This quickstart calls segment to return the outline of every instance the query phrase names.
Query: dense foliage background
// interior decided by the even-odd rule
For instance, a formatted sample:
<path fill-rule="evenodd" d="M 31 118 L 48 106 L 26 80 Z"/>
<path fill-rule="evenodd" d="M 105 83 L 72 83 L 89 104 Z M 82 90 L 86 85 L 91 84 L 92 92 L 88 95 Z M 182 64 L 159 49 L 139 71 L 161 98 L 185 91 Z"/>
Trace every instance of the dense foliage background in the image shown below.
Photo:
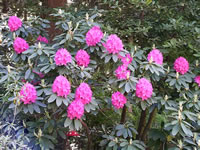
<path fill-rule="evenodd" d="M 181 1 L 175 0 L 168 1 L 164 0 L 109 0 L 75 1 L 70 4 L 61 0 L 55 4 L 50 0 L 37 1 L 25 0 L 14 1 L 10 0 L 2 0 L 2 14 L 0 22 L 0 79 L 1 131 L 0 146 L 12 149 L 19 149 L 25 147 L 32 149 L 69 149 L 69 143 L 75 143 L 79 149 L 120 149 L 124 150 L 139 149 L 186 149 L 191 150 L 200 148 L 200 113 L 199 88 L 193 78 L 199 74 L 200 40 L 200 0 L 185 0 Z M 85 114 L 82 120 L 69 120 L 66 113 L 67 105 L 73 100 L 73 93 L 69 99 L 68 103 L 51 92 L 51 86 L 57 74 L 66 74 L 73 87 L 72 94 L 77 86 L 83 81 L 89 83 L 93 92 L 93 101 L 85 107 Z M 114 71 L 121 63 L 117 57 L 109 54 L 104 54 L 103 44 L 109 34 L 117 34 L 123 42 L 125 49 L 123 54 L 130 53 L 134 61 L 128 66 L 132 73 L 129 80 L 118 81 L 114 75 Z M 84 70 L 73 63 L 66 67 L 56 67 L 54 60 L 54 55 L 58 48 L 66 48 L 74 56 L 80 48 L 87 50 L 92 60 L 88 68 Z M 16 97 L 23 83 L 23 79 L 36 84 L 39 99 L 37 105 L 31 106 L 22 105 Z M 151 80 L 154 90 L 152 98 L 146 101 L 142 101 L 135 96 L 135 84 L 142 77 L 146 77 Z M 95 25 L 99 25 L 105 34 L 104 39 L 95 47 L 88 47 L 85 42 L 85 36 L 88 30 Z M 110 100 L 113 92 L 119 90 L 124 93 L 129 101 L 123 109 L 117 110 L 113 108 Z M 190 64 L 190 71 L 185 75 L 177 75 L 173 68 L 174 60 L 180 56 L 186 57 Z M 13 41 L 16 36 L 22 37 L 27 40 L 30 46 L 29 50 L 20 55 L 13 54 Z M 146 58 L 152 47 L 156 47 L 164 54 L 164 65 L 149 64 Z M 12 35 L 7 26 L 8 16 L 16 14 L 19 18 L 23 18 L 23 26 Z M 50 40 L 48 44 L 39 44 L 36 40 L 39 35 L 45 36 Z M 65 135 L 71 130 L 75 130 L 81 135 L 69 137 Z M 45 74 L 45 78 L 40 78 L 33 70 Z"/>

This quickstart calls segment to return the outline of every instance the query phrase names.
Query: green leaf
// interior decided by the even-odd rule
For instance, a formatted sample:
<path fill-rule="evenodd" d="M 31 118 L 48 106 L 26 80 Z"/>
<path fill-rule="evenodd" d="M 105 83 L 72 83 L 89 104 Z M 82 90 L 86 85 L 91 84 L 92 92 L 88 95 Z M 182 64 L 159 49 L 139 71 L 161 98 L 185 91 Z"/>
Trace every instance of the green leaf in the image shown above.
<path fill-rule="evenodd" d="M 113 147 L 116 143 L 114 141 L 110 141 L 108 145 L 109 147 Z"/>
<path fill-rule="evenodd" d="M 78 120 L 76 120 L 74 121 L 75 125 L 75 129 L 77 130 L 81 129 L 82 125 L 80 121 Z"/>
<path fill-rule="evenodd" d="M 54 102 L 57 97 L 55 94 L 53 94 L 49 97 L 48 102 L 49 103 L 50 103 Z"/>
<path fill-rule="evenodd" d="M 119 144 L 121 145 L 119 146 L 123 147 L 129 144 L 127 143 L 129 142 L 123 142 Z"/>
<path fill-rule="evenodd" d="M 112 58 L 114 62 L 117 62 L 118 58 L 118 56 L 116 55 L 112 55 Z"/>
<path fill-rule="evenodd" d="M 31 104 L 29 104 L 28 107 L 29 112 L 32 114 L 33 114 L 33 105 Z"/>
<path fill-rule="evenodd" d="M 68 118 L 67 118 L 64 123 L 64 127 L 68 127 L 72 122 L 72 120 Z"/>
<path fill-rule="evenodd" d="M 58 129 L 58 134 L 64 139 L 66 139 L 66 136 L 63 131 L 59 130 Z"/>
<path fill-rule="evenodd" d="M 40 107 L 39 109 L 38 105 L 34 104 L 33 105 L 34 110 L 38 113 L 40 113 Z"/>
<path fill-rule="evenodd" d="M 56 105 L 59 107 L 62 103 L 63 100 L 59 98 L 57 98 L 56 101 Z"/>
<path fill-rule="evenodd" d="M 110 55 L 109 55 L 105 57 L 105 63 L 108 63 L 110 61 L 111 57 Z"/>
<path fill-rule="evenodd" d="M 172 135 L 175 136 L 179 131 L 180 127 L 178 123 L 173 127 L 172 131 Z"/>
<path fill-rule="evenodd" d="M 128 81 L 125 85 L 125 90 L 128 94 L 130 92 L 131 88 L 129 84 L 129 83 Z"/>
<path fill-rule="evenodd" d="M 30 77 L 31 69 L 30 68 L 26 71 L 25 75 L 25 79 L 28 79 L 29 75 Z"/>
<path fill-rule="evenodd" d="M 8 75 L 3 76 L 0 80 L 0 83 L 4 82 L 8 77 Z"/>
<path fill-rule="evenodd" d="M 181 123 L 181 127 L 185 134 L 190 137 L 194 135 L 193 134 L 191 130 L 186 127 L 183 123 Z"/>

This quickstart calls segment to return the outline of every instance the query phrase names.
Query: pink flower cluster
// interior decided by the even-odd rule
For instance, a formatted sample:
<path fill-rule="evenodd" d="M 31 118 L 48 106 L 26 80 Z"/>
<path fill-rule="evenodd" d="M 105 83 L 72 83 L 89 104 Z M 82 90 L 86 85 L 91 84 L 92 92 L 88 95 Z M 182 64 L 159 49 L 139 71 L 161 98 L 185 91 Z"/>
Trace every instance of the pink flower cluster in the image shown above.
<path fill-rule="evenodd" d="M 103 33 L 99 27 L 97 26 L 92 27 L 87 33 L 86 36 L 86 42 L 88 46 L 96 46 L 97 43 L 100 42 L 103 37 Z"/>
<path fill-rule="evenodd" d="M 37 41 L 38 41 L 48 44 L 48 39 L 46 37 L 42 37 L 40 34 L 37 39 Z"/>
<path fill-rule="evenodd" d="M 71 120 L 75 118 L 77 119 L 81 119 L 82 115 L 83 117 L 84 111 L 84 105 L 81 101 L 77 100 L 75 100 L 68 106 L 67 113 L 68 118 L 72 119 Z"/>
<path fill-rule="evenodd" d="M 25 103 L 23 104 L 28 104 L 35 103 L 35 102 L 37 98 L 37 93 L 35 87 L 31 84 L 30 83 L 26 83 L 21 89 L 20 92 L 20 96 L 21 96 L 20 100 L 23 102 Z"/>
<path fill-rule="evenodd" d="M 126 54 L 126 56 L 125 57 L 121 57 L 121 62 L 122 60 L 123 65 L 128 66 L 130 63 L 131 65 L 131 63 L 133 59 L 130 54 Z"/>
<path fill-rule="evenodd" d="M 117 109 L 123 108 L 124 105 L 127 101 L 126 97 L 121 93 L 118 91 L 114 93 L 113 92 L 111 100 L 114 107 Z"/>
<path fill-rule="evenodd" d="M 67 95 L 69 95 L 71 91 L 71 86 L 69 81 L 64 76 L 60 75 L 58 76 L 57 76 L 53 83 L 52 88 L 52 90 L 55 94 L 56 92 L 58 96 L 65 97 L 66 99 Z"/>
<path fill-rule="evenodd" d="M 77 53 L 75 57 L 76 61 L 79 66 L 82 66 L 87 67 L 90 61 L 90 57 L 88 53 L 84 50 L 80 49 Z"/>
<path fill-rule="evenodd" d="M 17 54 L 19 54 L 27 50 L 29 47 L 28 43 L 23 39 L 19 37 L 17 37 L 14 41 L 13 47 L 14 45 L 14 50 L 15 50 Z"/>
<path fill-rule="evenodd" d="M 81 83 L 77 89 L 76 90 L 75 95 L 75 99 L 70 105 L 67 110 L 68 116 L 71 120 L 75 118 L 79 119 L 83 116 L 84 112 L 84 106 L 85 104 L 89 104 L 91 102 L 92 96 L 92 92 L 90 86 L 86 83 Z"/>
<path fill-rule="evenodd" d="M 84 104 L 89 104 L 92 98 L 92 92 L 90 86 L 86 83 L 81 83 L 77 89 L 76 88 L 75 99 L 80 101 Z"/>
<path fill-rule="evenodd" d="M 142 100 L 146 100 L 152 96 L 153 89 L 152 85 L 149 80 L 145 79 L 146 78 L 141 78 L 136 85 L 136 96 L 142 99 Z"/>
<path fill-rule="evenodd" d="M 117 78 L 118 79 L 125 79 L 125 80 L 129 78 L 130 74 L 130 70 L 127 69 L 127 66 L 123 65 L 122 65 L 118 66 L 118 67 L 115 71 L 115 75 Z"/>
<path fill-rule="evenodd" d="M 111 34 L 108 38 L 106 42 L 106 43 L 103 44 L 103 45 L 109 53 L 116 54 L 118 54 L 122 49 L 123 51 L 123 44 L 121 40 L 117 35 L 113 34 Z"/>
<path fill-rule="evenodd" d="M 195 81 L 198 85 L 200 88 L 200 76 L 196 76 L 195 79 Z"/>
<path fill-rule="evenodd" d="M 183 57 L 180 57 L 176 59 L 174 63 L 174 68 L 176 71 L 177 72 L 178 72 L 183 75 L 184 74 L 188 72 L 189 68 L 189 64 L 187 60 Z"/>
<path fill-rule="evenodd" d="M 157 49 L 153 49 L 148 55 L 147 59 L 149 60 L 147 61 L 151 61 L 156 63 L 157 64 L 162 65 L 163 63 L 163 56 L 161 52 L 159 52 L 161 51 Z"/>
<path fill-rule="evenodd" d="M 70 62 L 71 62 L 71 55 L 66 49 L 62 48 L 60 48 L 60 50 L 59 48 L 57 52 L 56 52 L 54 60 L 55 60 L 56 65 L 61 66 L 61 65 L 65 65 Z"/>
<path fill-rule="evenodd" d="M 22 25 L 22 24 L 21 20 L 17 17 L 15 16 L 11 16 L 10 18 L 9 16 L 8 25 L 9 27 L 11 32 L 17 31 Z"/>

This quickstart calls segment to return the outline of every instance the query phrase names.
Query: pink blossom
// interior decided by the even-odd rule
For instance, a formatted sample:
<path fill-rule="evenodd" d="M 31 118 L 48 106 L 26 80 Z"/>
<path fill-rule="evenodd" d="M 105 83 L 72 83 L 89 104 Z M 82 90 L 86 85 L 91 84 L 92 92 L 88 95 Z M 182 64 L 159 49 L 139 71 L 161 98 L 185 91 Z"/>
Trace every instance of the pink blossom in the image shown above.
<path fill-rule="evenodd" d="M 96 46 L 97 43 L 100 42 L 103 37 L 103 33 L 99 27 L 97 26 L 92 27 L 87 33 L 86 36 L 86 42 L 88 46 Z"/>
<path fill-rule="evenodd" d="M 83 117 L 84 111 L 84 105 L 81 101 L 77 100 L 75 100 L 68 106 L 67 113 L 68 118 L 72 119 L 71 120 L 75 118 L 77 119 L 81 119 L 82 115 Z"/>
<path fill-rule="evenodd" d="M 92 98 L 92 91 L 89 85 L 88 84 L 83 82 L 83 84 L 82 82 L 76 90 L 75 94 L 75 98 L 76 100 L 80 100 L 83 104 L 87 104 L 90 103 L 90 102 Z"/>
<path fill-rule="evenodd" d="M 60 50 L 59 48 L 57 52 L 56 52 L 54 60 L 55 60 L 56 65 L 61 66 L 62 65 L 66 65 L 66 64 L 71 62 L 71 54 L 65 49 L 64 48 L 60 48 Z"/>
<path fill-rule="evenodd" d="M 183 57 L 180 57 L 176 59 L 174 63 L 174 68 L 176 71 L 177 72 L 178 72 L 183 75 L 184 74 L 188 72 L 189 68 L 189 64 L 187 60 Z"/>
<path fill-rule="evenodd" d="M 200 88 L 200 75 L 195 77 L 195 81 L 198 85 Z"/>
<path fill-rule="evenodd" d="M 163 63 L 163 56 L 161 52 L 159 52 L 161 51 L 157 49 L 153 49 L 148 55 L 147 59 L 149 60 L 147 61 L 152 61 L 156 63 L 157 64 L 162 65 Z"/>
<path fill-rule="evenodd" d="M 76 54 L 75 58 L 78 65 L 81 66 L 87 67 L 90 61 L 90 57 L 86 51 L 81 49 L 76 53 Z"/>
<path fill-rule="evenodd" d="M 149 80 L 145 79 L 146 78 L 141 78 L 136 85 L 136 96 L 140 98 L 142 98 L 142 100 L 146 100 L 152 96 L 153 89 L 152 85 Z"/>
<path fill-rule="evenodd" d="M 58 96 L 64 97 L 66 98 L 68 94 L 69 96 L 71 89 L 71 87 L 70 82 L 65 77 L 61 75 L 60 75 L 58 76 L 57 76 L 53 83 L 52 88 L 52 90 L 55 94 L 56 92 Z"/>
<path fill-rule="evenodd" d="M 125 79 L 125 80 L 129 78 L 130 74 L 130 70 L 128 70 L 126 65 L 122 65 L 118 66 L 118 67 L 115 71 L 115 75 L 117 78 L 118 79 Z"/>
<path fill-rule="evenodd" d="M 48 44 L 48 39 L 46 37 L 42 37 L 40 34 L 37 39 L 37 41 L 43 42 L 47 44 Z"/>
<path fill-rule="evenodd" d="M 35 103 L 35 102 L 37 98 L 37 93 L 35 87 L 31 84 L 30 83 L 26 83 L 21 89 L 20 92 L 20 96 L 21 96 L 20 100 L 23 102 L 25 103 L 23 104 L 28 104 Z"/>
<path fill-rule="evenodd" d="M 126 97 L 121 93 L 118 91 L 112 94 L 112 99 L 111 99 L 113 106 L 117 109 L 123 108 L 124 105 L 127 101 Z"/>
<path fill-rule="evenodd" d="M 15 16 L 11 16 L 10 18 L 9 16 L 8 25 L 9 27 L 11 32 L 17 31 L 22 25 L 22 21 L 17 17 Z"/>
<path fill-rule="evenodd" d="M 130 64 L 131 64 L 131 63 L 133 59 L 130 54 L 126 54 L 126 56 L 121 58 L 122 63 L 127 66 Z"/>
<path fill-rule="evenodd" d="M 13 47 L 14 45 L 14 50 L 15 50 L 17 54 L 19 54 L 27 50 L 28 48 L 29 50 L 29 46 L 27 42 L 23 39 L 19 37 L 17 37 L 14 41 Z"/>
<path fill-rule="evenodd" d="M 119 51 L 123 50 L 123 44 L 121 40 L 117 35 L 113 34 L 111 34 L 108 38 L 106 42 L 106 43 L 103 44 L 103 45 L 109 53 L 115 54 L 121 52 Z"/>

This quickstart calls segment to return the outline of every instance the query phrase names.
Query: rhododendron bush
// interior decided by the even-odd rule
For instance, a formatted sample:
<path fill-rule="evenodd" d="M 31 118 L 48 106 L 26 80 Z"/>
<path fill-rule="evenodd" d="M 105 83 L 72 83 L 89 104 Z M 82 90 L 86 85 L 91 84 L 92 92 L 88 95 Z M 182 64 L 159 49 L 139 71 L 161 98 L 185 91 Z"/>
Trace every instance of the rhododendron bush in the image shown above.
<path fill-rule="evenodd" d="M 174 60 L 174 64 L 167 62 L 164 47 L 153 45 L 146 47 L 125 43 L 118 33 L 110 33 L 105 24 L 101 24 L 100 13 L 95 11 L 88 14 L 80 15 L 75 11 L 73 15 L 68 13 L 63 10 L 55 10 L 58 12 L 50 15 L 56 20 L 55 24 L 59 32 L 52 40 L 48 35 L 45 29 L 48 28 L 49 21 L 38 18 L 30 18 L 26 21 L 15 16 L 7 17 L 3 18 L 1 24 L 1 45 L 6 52 L 6 54 L 0 65 L 0 81 L 5 90 L 4 99 L 8 109 L 13 110 L 15 116 L 22 120 L 23 125 L 31 141 L 29 144 L 32 149 L 58 149 L 59 146 L 66 149 L 70 146 L 69 142 L 73 138 L 84 138 L 81 149 L 93 150 L 96 145 L 97 149 L 144 150 L 151 146 L 150 143 L 161 142 L 163 147 L 175 149 L 197 149 L 200 144 L 200 137 L 199 133 L 200 121 L 200 110 L 199 91 L 200 79 L 199 75 L 198 62 L 189 62 L 185 57 L 181 56 Z M 155 122 L 155 117 L 164 115 L 164 120 L 161 122 Z M 5 59 L 10 62 L 7 64 L 3 63 Z M 45 28 L 41 28 L 41 24 Z"/>

